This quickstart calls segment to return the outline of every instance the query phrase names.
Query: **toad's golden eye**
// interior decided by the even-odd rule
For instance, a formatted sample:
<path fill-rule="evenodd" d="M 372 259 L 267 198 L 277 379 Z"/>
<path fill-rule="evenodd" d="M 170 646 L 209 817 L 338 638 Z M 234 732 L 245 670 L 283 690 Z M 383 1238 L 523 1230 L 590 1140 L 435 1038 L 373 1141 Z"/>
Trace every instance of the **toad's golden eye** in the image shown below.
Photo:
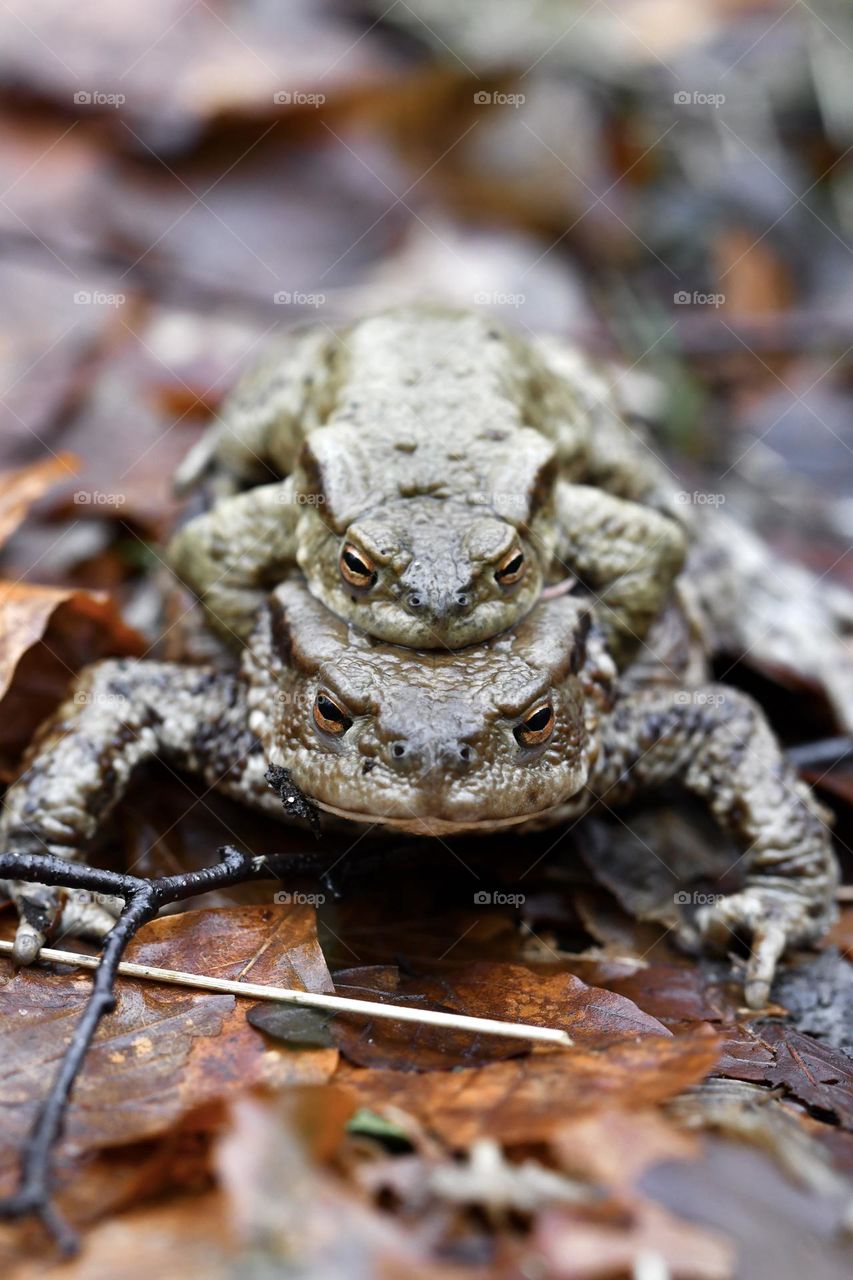
<path fill-rule="evenodd" d="M 327 694 L 322 692 L 317 694 L 313 708 L 313 714 L 316 725 L 325 732 L 337 736 L 341 736 L 348 730 L 352 723 L 352 719 L 343 708 Z"/>
<path fill-rule="evenodd" d="M 497 582 L 504 586 L 512 585 L 518 582 L 523 575 L 525 567 L 525 559 L 523 550 L 517 545 L 499 562 L 494 575 Z"/>
<path fill-rule="evenodd" d="M 514 729 L 514 735 L 517 741 L 521 746 L 530 747 L 540 745 L 548 740 L 553 732 L 555 721 L 554 709 L 550 701 L 536 705 Z"/>
<path fill-rule="evenodd" d="M 375 567 L 370 557 L 353 543 L 347 541 L 344 545 L 340 555 L 339 564 L 340 571 L 345 580 L 350 584 L 357 587 L 364 588 L 372 586 L 376 579 L 376 572 Z"/>

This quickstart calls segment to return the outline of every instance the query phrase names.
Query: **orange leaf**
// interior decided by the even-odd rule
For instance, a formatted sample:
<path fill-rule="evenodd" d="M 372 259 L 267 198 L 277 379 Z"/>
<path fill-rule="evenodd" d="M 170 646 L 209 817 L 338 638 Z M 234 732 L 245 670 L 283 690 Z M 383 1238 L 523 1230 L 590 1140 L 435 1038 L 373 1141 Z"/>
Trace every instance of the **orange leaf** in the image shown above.
<path fill-rule="evenodd" d="M 25 517 L 31 505 L 55 484 L 75 476 L 77 460 L 73 454 L 62 453 L 26 467 L 0 472 L 0 546 L 8 539 Z"/>

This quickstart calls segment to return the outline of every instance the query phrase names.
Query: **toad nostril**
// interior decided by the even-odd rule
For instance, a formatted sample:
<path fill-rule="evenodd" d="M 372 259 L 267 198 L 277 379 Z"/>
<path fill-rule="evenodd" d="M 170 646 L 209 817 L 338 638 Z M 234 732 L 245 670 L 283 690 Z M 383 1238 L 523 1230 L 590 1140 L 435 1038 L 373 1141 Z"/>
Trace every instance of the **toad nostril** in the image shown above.
<path fill-rule="evenodd" d="M 395 759 L 400 760 L 404 758 L 408 752 L 405 744 L 401 742 L 394 742 L 391 747 L 391 754 Z"/>
<path fill-rule="evenodd" d="M 471 747 L 467 745 L 462 745 L 459 749 L 459 758 L 464 762 L 470 762 L 473 757 L 473 752 Z"/>
<path fill-rule="evenodd" d="M 411 592 L 407 598 L 407 604 L 410 609 L 418 609 L 422 607 L 423 603 L 423 597 L 416 592 Z"/>
<path fill-rule="evenodd" d="M 464 608 L 468 607 L 470 600 L 470 596 L 464 592 L 459 592 L 456 596 L 456 603 L 460 608 Z"/>

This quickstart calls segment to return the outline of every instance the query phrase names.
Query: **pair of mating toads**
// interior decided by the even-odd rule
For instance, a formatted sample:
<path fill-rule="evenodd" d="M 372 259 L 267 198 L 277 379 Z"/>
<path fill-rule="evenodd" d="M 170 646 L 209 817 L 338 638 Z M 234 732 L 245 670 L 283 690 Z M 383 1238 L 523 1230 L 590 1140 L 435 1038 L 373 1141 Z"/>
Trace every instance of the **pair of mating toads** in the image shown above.
<path fill-rule="evenodd" d="M 428 835 L 556 824 L 602 802 L 611 807 L 670 780 L 701 796 L 744 853 L 744 888 L 701 910 L 683 932 L 725 949 L 738 934 L 752 943 L 745 988 L 749 1005 L 763 1007 L 782 951 L 817 939 L 832 919 L 837 870 L 823 813 L 783 756 L 759 706 L 736 690 L 706 684 L 705 663 L 720 638 L 754 644 L 778 624 L 772 605 L 766 630 L 761 601 L 784 603 L 785 589 L 768 593 L 768 578 L 785 573 L 744 530 L 734 540 L 721 515 L 687 519 L 674 500 L 672 477 L 603 380 L 582 358 L 546 341 L 523 341 L 481 314 L 416 307 L 363 320 L 336 334 L 323 327 L 297 335 L 239 387 L 178 476 L 185 489 L 205 477 L 214 505 L 179 529 L 169 550 L 172 567 L 200 598 L 212 628 L 238 652 L 231 661 L 199 666 L 109 659 L 84 670 L 72 695 L 40 732 L 21 776 L 7 794 L 0 848 L 83 857 L 140 762 L 156 754 L 250 804 L 282 814 L 266 773 L 281 767 L 319 808 L 339 818 Z M 116 904 L 92 904 L 85 895 L 17 883 L 8 886 L 21 911 L 16 956 L 25 963 L 58 931 L 101 934 L 112 926 Z M 811 579 L 801 589 L 812 601 L 810 658 L 831 668 L 830 695 L 844 700 L 833 608 Z M 752 551 L 749 570 L 738 566 L 743 544 Z"/>

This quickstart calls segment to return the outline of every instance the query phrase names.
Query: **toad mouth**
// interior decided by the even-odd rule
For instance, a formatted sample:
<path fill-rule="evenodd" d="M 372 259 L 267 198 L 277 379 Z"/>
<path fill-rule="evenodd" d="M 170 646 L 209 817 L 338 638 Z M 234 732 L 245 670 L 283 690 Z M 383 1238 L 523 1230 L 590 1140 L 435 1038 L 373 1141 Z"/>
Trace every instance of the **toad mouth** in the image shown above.
<path fill-rule="evenodd" d="M 559 808 L 562 801 L 544 808 L 508 817 L 483 818 L 469 821 L 418 815 L 384 815 L 375 811 L 367 812 L 347 809 L 320 801 L 316 797 L 312 799 L 323 812 L 355 823 L 390 826 L 414 835 L 437 836 L 459 833 L 483 831 L 487 832 L 519 825 L 534 820 Z"/>

